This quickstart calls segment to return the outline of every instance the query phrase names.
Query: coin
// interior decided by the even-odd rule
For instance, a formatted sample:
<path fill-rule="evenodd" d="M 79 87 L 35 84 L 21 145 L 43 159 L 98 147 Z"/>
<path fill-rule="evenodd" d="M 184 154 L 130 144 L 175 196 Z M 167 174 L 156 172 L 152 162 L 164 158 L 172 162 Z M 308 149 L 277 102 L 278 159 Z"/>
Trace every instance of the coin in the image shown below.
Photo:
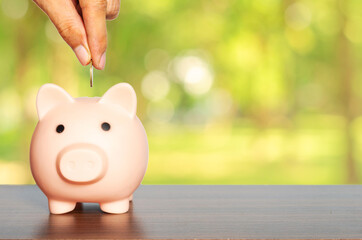
<path fill-rule="evenodd" d="M 93 65 L 91 60 L 90 63 L 90 87 L 93 87 Z"/>

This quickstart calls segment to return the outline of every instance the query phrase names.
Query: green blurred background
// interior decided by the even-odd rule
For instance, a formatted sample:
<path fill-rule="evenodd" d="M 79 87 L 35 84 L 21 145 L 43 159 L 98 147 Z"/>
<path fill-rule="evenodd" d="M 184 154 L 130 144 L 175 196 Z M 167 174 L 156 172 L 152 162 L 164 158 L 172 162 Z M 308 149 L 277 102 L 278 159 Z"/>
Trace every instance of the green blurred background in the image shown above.
<path fill-rule="evenodd" d="M 82 67 L 69 47 L 63 41 L 50 21 L 33 2 L 25 0 L 1 0 L 0 8 L 0 184 L 17 184 L 34 183 L 30 174 L 28 153 L 31 136 L 37 121 L 35 102 L 36 93 L 41 85 L 50 82 L 58 84 L 74 96 L 100 96 L 112 85 L 123 81 L 132 83 L 138 96 L 138 115 L 144 124 L 149 137 L 150 151 L 149 166 L 143 184 L 329 184 L 360 183 L 362 178 L 362 137 L 362 106 L 362 31 L 362 1 L 307 0 L 302 1 L 252 0 L 247 1 L 237 0 L 123 0 L 119 17 L 108 23 L 109 42 L 106 69 L 95 73 L 94 88 L 89 88 L 89 67 Z"/>

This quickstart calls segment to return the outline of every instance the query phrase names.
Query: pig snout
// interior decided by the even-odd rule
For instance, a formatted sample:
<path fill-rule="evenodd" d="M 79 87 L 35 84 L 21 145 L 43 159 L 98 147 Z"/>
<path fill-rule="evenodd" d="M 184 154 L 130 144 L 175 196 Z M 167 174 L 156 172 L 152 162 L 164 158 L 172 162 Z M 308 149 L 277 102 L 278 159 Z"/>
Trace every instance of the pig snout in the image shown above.
<path fill-rule="evenodd" d="M 95 182 L 101 179 L 105 174 L 107 166 L 107 161 L 106 156 L 102 149 L 94 145 L 90 144 L 75 144 L 65 148 L 58 154 L 57 161 L 57 168 L 58 174 L 66 180 L 73 183 L 88 183 Z"/>

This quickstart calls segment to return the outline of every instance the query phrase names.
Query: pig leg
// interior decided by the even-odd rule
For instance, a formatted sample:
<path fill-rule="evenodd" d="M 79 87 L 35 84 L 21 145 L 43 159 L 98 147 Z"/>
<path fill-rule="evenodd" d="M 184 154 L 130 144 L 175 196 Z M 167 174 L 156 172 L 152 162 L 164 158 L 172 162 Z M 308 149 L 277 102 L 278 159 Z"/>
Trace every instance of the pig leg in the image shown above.
<path fill-rule="evenodd" d="M 134 194 L 130 195 L 129 200 L 130 201 L 134 200 L 133 199 L 133 195 Z"/>
<path fill-rule="evenodd" d="M 101 210 L 108 213 L 119 214 L 127 212 L 129 209 L 129 199 L 127 198 L 122 200 L 110 202 L 104 203 L 100 203 L 100 206 Z"/>
<path fill-rule="evenodd" d="M 73 210 L 74 210 L 75 206 L 76 206 L 76 202 L 72 202 L 60 201 L 52 199 L 48 199 L 49 209 L 52 214 L 61 214 L 69 212 Z"/>

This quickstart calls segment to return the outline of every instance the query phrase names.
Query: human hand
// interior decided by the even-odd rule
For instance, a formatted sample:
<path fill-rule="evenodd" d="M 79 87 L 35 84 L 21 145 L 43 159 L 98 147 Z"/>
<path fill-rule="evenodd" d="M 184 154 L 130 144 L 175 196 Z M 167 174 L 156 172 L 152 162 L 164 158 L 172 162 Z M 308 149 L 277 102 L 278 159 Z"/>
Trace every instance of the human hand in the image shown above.
<path fill-rule="evenodd" d="M 45 12 L 56 27 L 62 37 L 74 51 L 78 59 L 82 65 L 87 65 L 92 60 L 93 65 L 98 69 L 104 69 L 106 60 L 107 37 L 106 20 L 110 20 L 114 19 L 118 16 L 120 5 L 120 0 L 34 0 L 35 3 Z"/>

